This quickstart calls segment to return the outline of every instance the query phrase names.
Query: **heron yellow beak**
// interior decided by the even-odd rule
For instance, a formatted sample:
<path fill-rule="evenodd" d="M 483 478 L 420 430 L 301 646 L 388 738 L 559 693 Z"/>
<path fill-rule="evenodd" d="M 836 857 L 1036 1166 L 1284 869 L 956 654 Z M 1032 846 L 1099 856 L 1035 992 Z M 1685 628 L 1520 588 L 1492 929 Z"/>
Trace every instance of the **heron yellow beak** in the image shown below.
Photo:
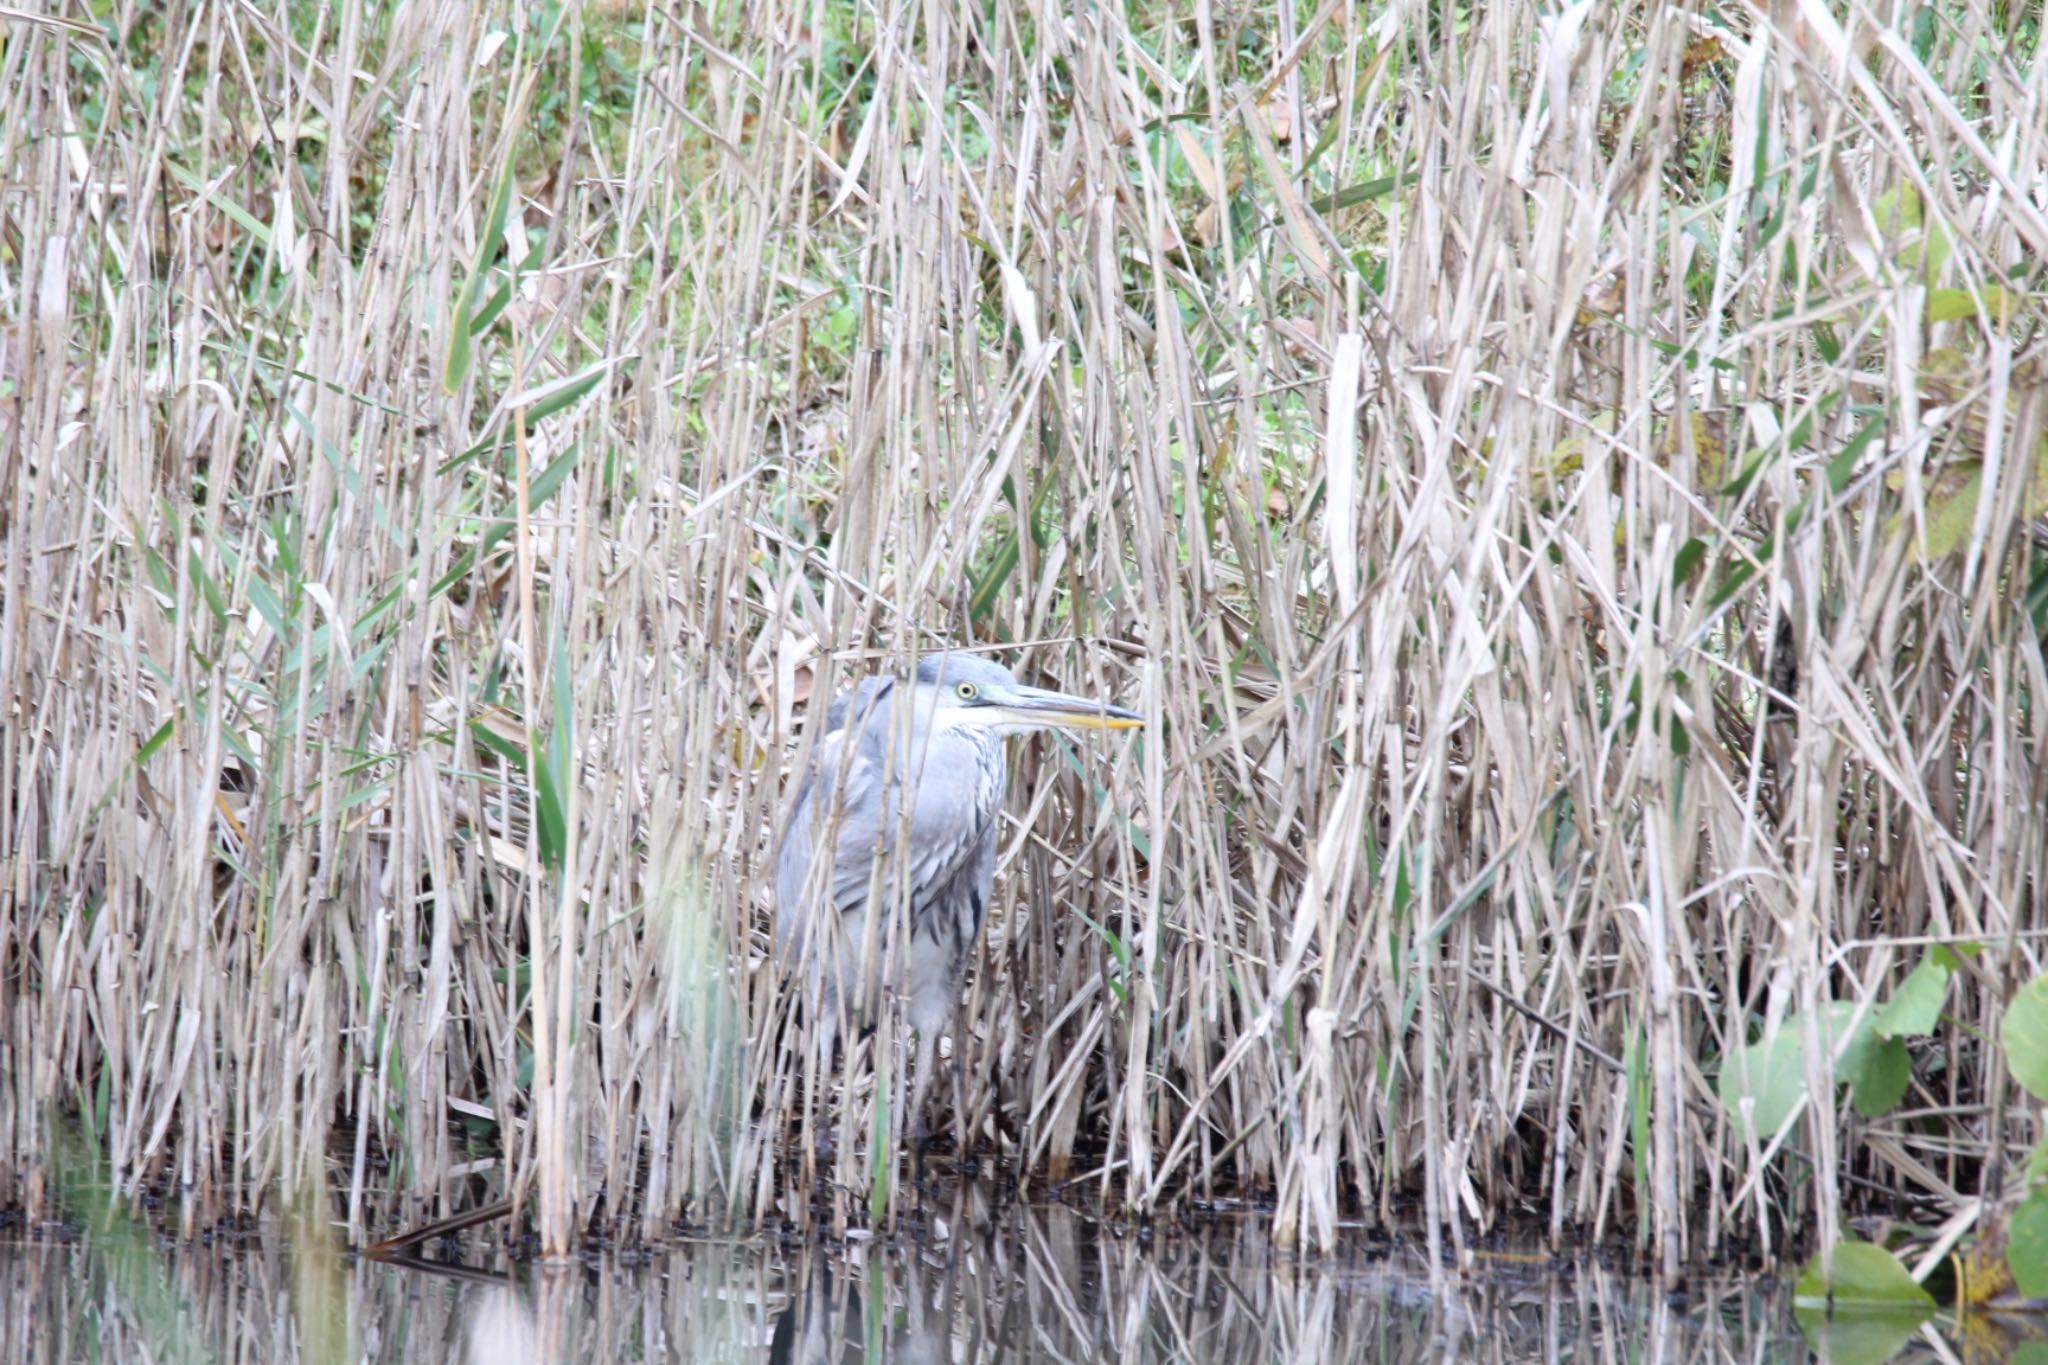
<path fill-rule="evenodd" d="M 1093 730 L 1122 730 L 1142 727 L 1146 720 L 1142 714 L 1113 704 L 1050 690 L 1020 686 L 989 698 L 990 708 L 1006 713 L 1006 718 L 1021 726 L 1032 727 L 1058 726 L 1063 728 Z"/>

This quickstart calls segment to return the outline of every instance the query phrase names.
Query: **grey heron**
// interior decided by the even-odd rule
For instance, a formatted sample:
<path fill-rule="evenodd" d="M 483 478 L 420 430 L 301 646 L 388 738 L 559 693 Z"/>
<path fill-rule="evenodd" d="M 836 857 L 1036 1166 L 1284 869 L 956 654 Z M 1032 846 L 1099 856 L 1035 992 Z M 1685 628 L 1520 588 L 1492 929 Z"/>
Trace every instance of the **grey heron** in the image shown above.
<path fill-rule="evenodd" d="M 987 659 L 961 654 L 926 654 L 907 683 L 886 675 L 865 679 L 830 703 L 822 735 L 790 805 L 777 858 L 775 929 L 778 956 L 800 984 L 815 1036 L 827 1058 L 842 1010 L 872 1024 L 885 986 L 902 1000 L 917 1039 L 910 1113 L 920 1136 L 936 1041 L 958 1000 L 967 961 L 990 901 L 1007 771 L 1005 738 L 1040 729 L 1113 730 L 1142 726 L 1140 713 L 1107 703 L 1021 684 L 1007 669 Z"/>

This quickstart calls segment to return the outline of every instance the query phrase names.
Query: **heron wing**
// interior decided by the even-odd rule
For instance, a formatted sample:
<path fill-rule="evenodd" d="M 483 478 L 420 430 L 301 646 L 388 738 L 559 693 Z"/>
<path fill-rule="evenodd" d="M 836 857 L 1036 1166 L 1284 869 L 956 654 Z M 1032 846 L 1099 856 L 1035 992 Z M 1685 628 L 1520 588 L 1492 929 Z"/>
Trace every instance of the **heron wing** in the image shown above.
<path fill-rule="evenodd" d="M 879 742 L 873 733 L 878 716 L 885 726 L 895 680 L 887 675 L 860 680 L 856 686 L 832 700 L 825 715 L 825 732 L 799 781 L 776 858 L 776 929 L 785 944 L 801 936 L 803 903 L 810 878 L 815 845 L 832 814 L 830 797 L 839 793 L 839 807 L 857 809 L 870 804 L 880 776 L 867 750 Z M 836 867 L 831 882 L 830 900 L 844 908 L 846 893 Z M 847 847 L 844 820 L 836 829 L 836 853 Z"/>
<path fill-rule="evenodd" d="M 795 797 L 777 860 L 776 889 L 779 931 L 792 932 L 811 883 L 817 841 L 830 830 L 834 848 L 821 899 L 844 912 L 862 909 L 873 886 L 874 860 L 879 854 L 907 869 L 912 898 L 920 903 L 965 874 L 970 880 L 977 926 L 992 883 L 995 848 L 995 816 L 1002 799 L 1005 766 L 1000 744 L 941 732 L 929 734 L 921 750 L 906 754 L 892 771 L 885 753 L 887 716 L 870 714 L 869 723 L 832 732 L 822 740 Z M 906 789 L 911 793 L 906 858 L 894 858 Z M 884 895 L 897 894 L 885 877 Z"/>
<path fill-rule="evenodd" d="M 924 899 L 944 894 L 970 897 L 973 927 L 978 927 L 992 884 L 996 837 L 996 819 L 1003 797 L 1006 775 L 1002 742 L 992 736 L 941 732 L 931 736 L 928 752 L 917 772 L 909 841 L 909 863 L 913 885 Z"/>
<path fill-rule="evenodd" d="M 870 689 L 866 684 L 834 704 L 827 718 L 839 723 L 823 738 L 797 790 L 776 862 L 777 947 L 786 962 L 803 964 L 814 995 L 823 1002 L 879 987 L 879 960 L 871 964 L 863 987 L 853 947 L 879 927 L 890 944 L 899 898 L 907 894 L 911 937 L 900 947 L 902 976 L 894 986 L 906 993 L 912 1025 L 926 1034 L 942 1025 L 957 1000 L 961 972 L 989 904 L 996 852 L 998 815 L 1007 782 L 1003 742 L 994 732 L 933 727 L 928 716 L 887 705 L 892 689 L 885 682 Z M 877 927 L 865 914 L 879 887 L 878 904 L 887 908 Z M 829 837 L 833 848 L 821 867 L 819 842 Z M 820 922 L 817 916 L 828 905 L 839 913 Z"/>
<path fill-rule="evenodd" d="M 820 899 L 845 911 L 864 900 L 881 807 L 879 766 L 856 746 L 849 753 L 847 731 L 828 734 L 819 744 L 811 764 L 800 781 L 776 862 L 777 933 L 787 938 L 800 934 L 804 904 L 811 890 L 816 842 L 829 835 L 834 839 L 833 854 Z"/>

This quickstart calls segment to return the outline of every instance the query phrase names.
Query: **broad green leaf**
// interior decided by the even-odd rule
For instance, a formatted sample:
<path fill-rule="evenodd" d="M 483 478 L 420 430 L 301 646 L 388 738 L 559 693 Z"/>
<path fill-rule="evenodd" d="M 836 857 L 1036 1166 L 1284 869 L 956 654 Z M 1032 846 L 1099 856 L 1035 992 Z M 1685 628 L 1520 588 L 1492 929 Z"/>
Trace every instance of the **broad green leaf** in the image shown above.
<path fill-rule="evenodd" d="M 1980 291 L 1952 288 L 1939 288 L 1928 291 L 1925 312 L 1926 319 L 1930 324 L 1977 317 L 1980 311 L 1995 319 L 2007 316 L 2012 306 L 2010 295 L 2000 286 L 1988 286 Z"/>
<path fill-rule="evenodd" d="M 1819 1258 L 1806 1267 L 1795 1289 L 1794 1314 L 1802 1332 L 1832 1365 L 1877 1365 L 1892 1358 L 1934 1310 L 1933 1300 L 1886 1249 L 1861 1241 L 1845 1238 L 1832 1249 L 1832 1282 L 1822 1281 Z"/>
<path fill-rule="evenodd" d="M 2007 1262 L 2019 1292 L 2029 1299 L 2048 1299 L 2048 1191 L 2036 1190 L 2015 1208 L 2008 1224 Z"/>
<path fill-rule="evenodd" d="M 2012 1074 L 2035 1099 L 2048 1101 L 2048 976 L 2031 981 L 2015 995 L 2004 1016 L 2001 1037 Z"/>
<path fill-rule="evenodd" d="M 1973 531 L 1984 482 L 1982 461 L 1972 458 L 1957 458 L 1942 468 L 1927 485 L 1924 554 L 1930 560 L 1940 559 L 1965 547 Z M 2038 441 L 2018 515 L 2025 520 L 2048 514 L 2048 436 Z M 1887 521 L 1886 537 L 1894 537 L 1907 531 L 1909 509 L 1901 507 Z M 1944 350 L 1948 365 L 1964 366 L 1968 362 Z M 1893 489 L 1901 486 L 1902 476 L 1895 472 L 1886 481 Z"/>
<path fill-rule="evenodd" d="M 1872 216 L 1880 232 L 1893 240 L 1909 236 L 1921 227 L 1923 219 L 1917 188 L 1910 184 L 1903 184 L 1877 197 L 1872 206 Z"/>
<path fill-rule="evenodd" d="M 1822 1008 L 1827 1030 L 1822 1046 L 1836 1053 L 1835 1076 L 1852 1087 L 1852 1102 L 1860 1115 L 1871 1118 L 1889 1109 L 1903 1093 L 1910 1080 L 1910 1059 L 1903 1045 L 1880 1038 L 1875 1027 L 1875 1010 L 1866 1012 L 1845 1046 L 1841 1043 L 1842 1033 L 1856 1017 L 1857 1009 L 1852 1002 L 1835 1001 Z"/>
<path fill-rule="evenodd" d="M 1857 1048 L 1854 1069 L 1844 1068 L 1851 1086 L 1852 1102 L 1857 1113 L 1866 1118 L 1877 1117 L 1892 1110 L 1904 1096 L 1911 1083 L 1912 1071 L 1910 1055 L 1904 1044 L 1895 1039 L 1876 1037 L 1873 1031 L 1867 1045 Z"/>
<path fill-rule="evenodd" d="M 1876 1016 L 1876 1030 L 1886 1038 L 1927 1036 L 1937 1025 L 1952 972 L 1953 955 L 1937 948 L 1915 967 Z"/>
<path fill-rule="evenodd" d="M 1732 1117 L 1742 1120 L 1744 1100 L 1752 1101 L 1749 1119 L 1759 1143 L 1767 1142 L 1778 1132 L 1807 1093 L 1803 1062 L 1801 1026 L 1788 1019 L 1774 1039 L 1732 1047 L 1723 1062 L 1716 1089 L 1723 1107 Z"/>
<path fill-rule="evenodd" d="M 1823 1308 L 1795 1307 L 1794 1316 L 1800 1329 L 1821 1360 L 1833 1365 L 1880 1365 L 1893 1359 L 1918 1331 L 1929 1314 L 1919 1310 L 1856 1310 L 1829 1315 Z"/>
<path fill-rule="evenodd" d="M 1845 1238 L 1832 1248 L 1832 1277 L 1824 1282 L 1818 1256 L 1803 1270 L 1795 1290 L 1795 1305 L 1803 1307 L 1832 1306 L 1838 1313 L 1847 1308 L 1931 1311 L 1935 1302 L 1887 1249 L 1857 1239 Z"/>
<path fill-rule="evenodd" d="M 1925 520 L 1925 555 L 1931 560 L 1943 558 L 1963 548 L 1971 534 L 1983 485 L 1983 469 L 1980 461 L 1959 461 L 1958 470 L 1967 469 L 1969 475 L 1956 484 L 1945 480 L 1928 499 L 1929 514 Z M 1893 517 L 1894 527 L 1903 530 L 1905 526 L 1905 512 L 1901 511 Z"/>
<path fill-rule="evenodd" d="M 1909 268 L 1920 268 L 1924 280 L 1937 279 L 1953 247 L 1949 235 L 1939 219 L 1927 217 L 1915 187 L 1906 183 L 1879 197 L 1873 206 L 1873 218 L 1886 239 L 1892 259 Z"/>
<path fill-rule="evenodd" d="M 1617 425 L 1617 413 L 1608 409 L 1592 413 L 1585 421 L 1562 438 L 1545 455 L 1530 457 L 1525 461 L 1522 472 L 1532 493 L 1540 497 L 1550 497 L 1557 493 L 1559 484 L 1582 470 L 1590 460 L 1604 460 L 1609 458 L 1613 449 L 1612 435 Z"/>
<path fill-rule="evenodd" d="M 1808 1094 L 1804 1054 L 1806 1030 L 1814 1025 L 1813 1016 L 1799 1015 L 1785 1020 L 1775 1039 L 1733 1047 L 1723 1063 L 1717 1088 L 1721 1104 L 1731 1115 L 1740 1118 L 1744 1099 L 1752 1101 L 1752 1116 L 1758 1142 L 1770 1141 Z M 1852 1002 L 1830 1001 L 1817 1012 L 1823 1048 L 1836 1057 L 1834 1076 L 1855 1086 L 1858 1112 L 1870 1116 L 1894 1105 L 1910 1078 L 1910 1062 L 1902 1045 L 1893 1044 L 1897 1052 L 1885 1051 L 1867 1012 L 1846 1045 L 1840 1040 L 1858 1011 Z"/>

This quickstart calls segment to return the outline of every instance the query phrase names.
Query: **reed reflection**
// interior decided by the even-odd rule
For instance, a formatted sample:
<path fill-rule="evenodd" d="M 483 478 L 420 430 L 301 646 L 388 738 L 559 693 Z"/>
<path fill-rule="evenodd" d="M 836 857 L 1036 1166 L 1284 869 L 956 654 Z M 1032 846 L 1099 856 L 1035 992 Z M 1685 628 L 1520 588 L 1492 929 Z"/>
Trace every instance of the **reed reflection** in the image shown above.
<path fill-rule="evenodd" d="M 977 1195 L 917 1215 L 897 1238 L 819 1245 L 750 1238 L 684 1243 L 631 1265 L 606 1257 L 551 1267 L 514 1263 L 480 1240 L 462 1267 L 346 1261 L 323 1296 L 308 1296 L 298 1254 L 281 1234 L 235 1252 L 157 1251 L 153 1259 L 78 1237 L 67 1245 L 0 1244 L 0 1359 L 43 1365 L 89 1358 L 275 1362 L 460 1360 L 480 1365 L 601 1361 L 899 1362 L 956 1361 L 1517 1361 L 1761 1362 L 1807 1358 L 1784 1295 L 1695 1283 L 1687 1300 L 1672 1302 L 1626 1274 L 1504 1252 L 1482 1253 L 1435 1298 L 1419 1249 L 1360 1233 L 1340 1256 L 1297 1259 L 1274 1251 L 1256 1220 L 1142 1232 L 1093 1222 L 1068 1210 L 990 1206 Z"/>

